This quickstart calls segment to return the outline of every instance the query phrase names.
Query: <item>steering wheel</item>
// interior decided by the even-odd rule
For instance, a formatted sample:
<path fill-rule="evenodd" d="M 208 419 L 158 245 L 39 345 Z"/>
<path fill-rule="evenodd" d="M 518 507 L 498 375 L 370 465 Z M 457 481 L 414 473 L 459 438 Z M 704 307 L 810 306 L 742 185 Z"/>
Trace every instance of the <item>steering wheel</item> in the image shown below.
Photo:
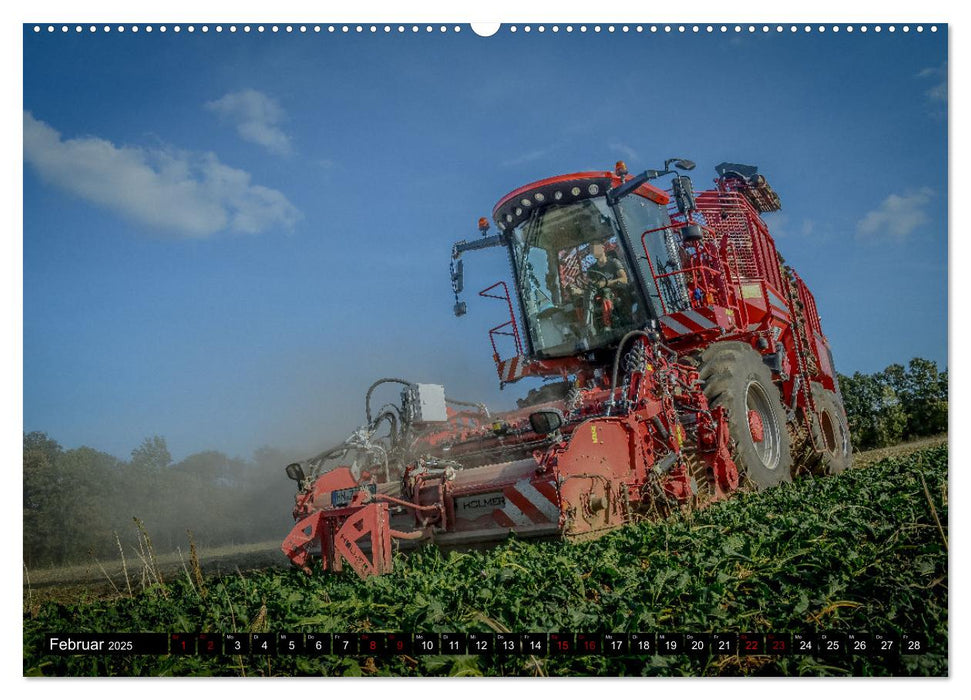
<path fill-rule="evenodd" d="M 576 280 L 578 286 L 585 290 L 596 289 L 600 287 L 599 281 L 602 280 L 605 287 L 610 282 L 610 278 L 604 273 L 592 269 L 588 269 L 584 273 L 585 278 Z"/>

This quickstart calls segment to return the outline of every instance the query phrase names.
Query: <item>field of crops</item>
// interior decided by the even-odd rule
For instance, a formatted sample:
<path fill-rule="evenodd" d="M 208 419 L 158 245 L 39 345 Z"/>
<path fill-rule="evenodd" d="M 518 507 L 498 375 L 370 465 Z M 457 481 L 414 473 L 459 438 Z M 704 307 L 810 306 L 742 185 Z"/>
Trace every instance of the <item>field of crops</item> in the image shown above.
<path fill-rule="evenodd" d="M 626 675 L 948 675 L 947 446 L 887 460 L 831 478 L 802 481 L 759 494 L 748 494 L 702 511 L 679 514 L 661 523 L 640 523 L 583 544 L 507 542 L 490 550 L 444 554 L 431 547 L 396 559 L 394 574 L 362 581 L 352 575 L 308 577 L 296 571 L 274 569 L 206 579 L 201 587 L 187 575 L 134 596 L 64 605 L 49 601 L 24 616 L 24 673 L 30 675 Z M 63 657 L 41 655 L 44 633 L 125 631 L 192 632 L 381 632 L 503 632 L 656 632 L 671 631 L 798 632 L 827 630 L 924 634 L 929 641 L 927 654 L 900 657 L 724 656 L 702 659 L 680 656 L 436 657 L 201 657 L 197 656 Z"/>

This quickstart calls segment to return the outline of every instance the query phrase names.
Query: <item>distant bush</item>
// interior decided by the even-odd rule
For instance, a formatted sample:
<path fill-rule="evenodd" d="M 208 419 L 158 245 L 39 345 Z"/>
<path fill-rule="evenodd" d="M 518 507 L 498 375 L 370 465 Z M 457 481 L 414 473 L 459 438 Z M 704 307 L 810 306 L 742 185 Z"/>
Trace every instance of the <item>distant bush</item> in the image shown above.
<path fill-rule="evenodd" d="M 133 517 L 143 521 L 157 551 L 165 552 L 188 547 L 187 529 L 192 529 L 196 543 L 207 546 L 257 542 L 284 537 L 292 526 L 293 482 L 286 478 L 281 467 L 295 458 L 272 448 L 258 449 L 251 460 L 233 458 L 216 451 L 199 452 L 173 465 L 165 440 L 157 435 L 146 439 L 132 453 L 128 462 L 88 447 L 67 450 L 43 432 L 24 434 L 23 449 L 24 487 L 24 561 L 29 568 L 119 557 L 115 532 L 125 546 L 127 557 L 137 537 Z"/>
<path fill-rule="evenodd" d="M 888 446 L 906 440 L 945 433 L 948 426 L 948 370 L 939 371 L 935 362 L 915 357 L 906 367 L 896 363 L 875 374 L 855 373 L 851 376 L 839 375 L 840 386 L 855 447 L 860 450 Z"/>

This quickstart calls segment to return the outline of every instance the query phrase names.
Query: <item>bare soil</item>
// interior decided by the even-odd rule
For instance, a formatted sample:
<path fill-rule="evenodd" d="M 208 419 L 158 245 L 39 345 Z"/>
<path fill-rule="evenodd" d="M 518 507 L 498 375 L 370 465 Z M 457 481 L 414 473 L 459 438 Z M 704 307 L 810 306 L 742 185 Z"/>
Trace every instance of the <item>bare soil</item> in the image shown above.
<path fill-rule="evenodd" d="M 153 581 L 137 556 L 132 555 L 124 564 L 119 560 L 97 562 L 93 559 L 85 564 L 24 571 L 24 604 L 35 606 L 46 599 L 64 602 L 76 602 L 92 598 L 110 598 L 116 596 L 128 596 L 129 587 L 136 594 Z M 229 545 L 212 548 L 199 547 L 199 562 L 202 572 L 208 576 L 289 564 L 280 548 L 282 540 L 242 545 Z M 166 581 L 187 576 L 192 569 L 188 545 L 180 552 L 158 555 L 157 560 L 162 579 Z"/>
<path fill-rule="evenodd" d="M 896 457 L 905 456 L 915 452 L 948 443 L 948 436 L 945 434 L 937 436 L 925 438 L 888 447 L 861 452 L 854 455 L 853 468 L 863 467 L 890 457 Z"/>

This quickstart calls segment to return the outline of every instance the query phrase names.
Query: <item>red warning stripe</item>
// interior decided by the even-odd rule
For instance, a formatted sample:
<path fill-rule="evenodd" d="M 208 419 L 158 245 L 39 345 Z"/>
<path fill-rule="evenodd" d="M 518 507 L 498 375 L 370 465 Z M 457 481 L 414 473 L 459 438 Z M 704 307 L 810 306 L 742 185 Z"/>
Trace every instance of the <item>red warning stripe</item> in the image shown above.
<path fill-rule="evenodd" d="M 533 482 L 532 486 L 551 502 L 555 505 L 558 501 L 558 494 L 555 485 L 549 481 L 539 481 L 537 482 Z"/>
<path fill-rule="evenodd" d="M 497 368 L 500 380 L 504 382 L 512 382 L 517 380 L 524 375 L 525 358 L 517 356 L 507 360 L 503 360 L 498 363 Z"/>
<path fill-rule="evenodd" d="M 507 380 L 510 380 L 518 376 L 517 374 L 517 370 L 519 366 L 519 356 L 510 359 L 507 374 Z"/>
<path fill-rule="evenodd" d="M 661 318 L 662 327 L 667 331 L 669 336 L 696 333 L 716 327 L 718 323 L 703 313 L 706 309 L 692 309 L 684 312 L 675 312 Z"/>
<path fill-rule="evenodd" d="M 558 496 L 555 484 L 548 480 L 533 482 L 527 478 L 503 487 L 502 492 L 505 503 L 503 507 L 492 510 L 491 517 L 498 525 L 508 528 L 526 527 L 534 525 L 558 524 L 561 514 L 558 504 Z"/>
<path fill-rule="evenodd" d="M 535 505 L 512 486 L 502 489 L 508 503 L 509 501 L 526 516 L 535 523 L 548 523 L 549 521 L 539 510 Z"/>
<path fill-rule="evenodd" d="M 503 511 L 499 510 L 494 510 L 492 516 L 495 522 L 501 526 L 507 528 L 513 528 L 516 524 Z"/>

